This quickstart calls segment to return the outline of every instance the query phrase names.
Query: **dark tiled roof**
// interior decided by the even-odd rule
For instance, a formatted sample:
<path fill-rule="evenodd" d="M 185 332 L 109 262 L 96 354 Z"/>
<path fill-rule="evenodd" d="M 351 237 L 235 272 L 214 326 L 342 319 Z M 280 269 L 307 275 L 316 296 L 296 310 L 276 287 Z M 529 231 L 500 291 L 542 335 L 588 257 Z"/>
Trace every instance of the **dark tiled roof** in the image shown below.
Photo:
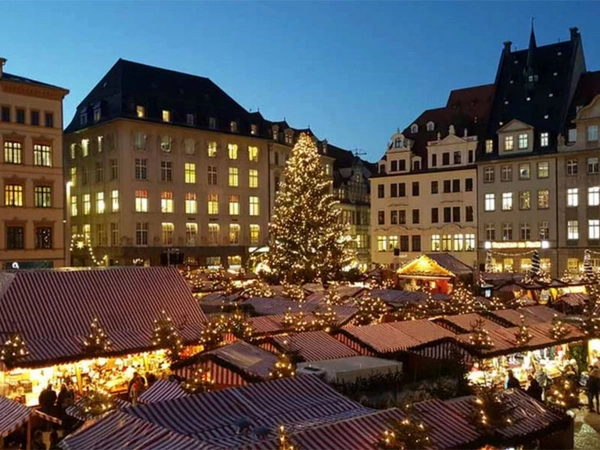
<path fill-rule="evenodd" d="M 576 91 L 568 114 L 567 123 L 567 128 L 569 126 L 576 116 L 577 112 L 577 107 L 582 107 L 590 104 L 595 97 L 600 94 L 600 71 L 595 71 L 593 72 L 588 72 L 581 75 L 578 86 Z"/>
<path fill-rule="evenodd" d="M 36 85 L 42 87 L 60 90 L 64 91 L 68 94 L 68 90 L 54 85 L 49 84 L 34 80 L 9 73 L 3 72 L 0 80 L 7 80 L 13 82 L 32 85 Z"/>

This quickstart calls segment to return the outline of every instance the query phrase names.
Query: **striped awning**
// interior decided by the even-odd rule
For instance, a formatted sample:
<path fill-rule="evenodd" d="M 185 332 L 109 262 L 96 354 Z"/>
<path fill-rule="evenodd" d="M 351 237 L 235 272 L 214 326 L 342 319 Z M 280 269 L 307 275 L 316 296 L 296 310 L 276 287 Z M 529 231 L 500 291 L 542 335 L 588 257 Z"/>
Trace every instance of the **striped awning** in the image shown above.
<path fill-rule="evenodd" d="M 87 417 L 84 413 L 82 409 L 85 401 L 85 396 L 76 402 L 72 405 L 67 407 L 65 411 L 66 414 L 83 422 L 93 419 L 93 417 L 88 415 Z M 131 403 L 124 400 L 122 400 L 117 397 L 113 397 L 113 402 L 117 409 L 122 409 L 131 406 Z"/>
<path fill-rule="evenodd" d="M 399 330 L 405 334 L 416 340 L 421 344 L 437 340 L 448 337 L 452 337 L 456 334 L 430 320 L 426 319 L 420 320 L 412 320 L 396 322 L 389 322 L 388 324 Z"/>
<path fill-rule="evenodd" d="M 466 333 L 470 332 L 477 321 L 483 321 L 483 327 L 488 331 L 499 328 L 504 328 L 500 324 L 493 322 L 486 318 L 476 313 L 471 313 L 467 314 L 442 316 L 444 317 L 435 321 L 441 324 L 449 324 L 451 328 L 456 328 L 459 332 Z"/>
<path fill-rule="evenodd" d="M 311 332 L 299 333 L 287 336 L 281 336 L 273 338 L 274 342 L 280 347 L 289 352 L 297 352 L 302 359 L 307 362 L 358 356 L 358 352 L 348 347 L 324 331 L 315 331 Z"/>
<path fill-rule="evenodd" d="M 24 405 L 16 402 L 5 397 L 0 397 L 0 437 L 5 437 L 15 431 L 26 423 L 32 413 L 31 409 Z"/>
<path fill-rule="evenodd" d="M 203 358 L 209 359 L 215 363 L 223 363 L 229 368 L 255 378 L 264 379 L 268 379 L 269 375 L 278 359 L 278 357 L 272 353 L 250 344 L 243 341 L 237 341 L 233 343 L 223 346 L 211 351 L 203 353 Z"/>
<path fill-rule="evenodd" d="M 185 341 L 192 342 L 197 338 L 206 319 L 184 278 L 179 274 L 176 268 L 154 267 L 146 268 L 125 267 L 119 268 L 68 270 L 40 270 L 24 271 L 7 274 L 3 277 L 3 289 L 0 299 L 0 330 L 16 331 L 22 334 L 30 354 L 22 361 L 21 366 L 39 366 L 81 359 L 84 336 L 88 334 L 93 319 L 97 318 L 113 344 L 112 353 L 125 354 L 150 348 L 154 320 L 158 318 L 163 310 L 173 319 Z M 48 320 L 49 317 L 62 317 L 66 320 Z"/>
<path fill-rule="evenodd" d="M 577 307 L 584 306 L 589 300 L 589 295 L 584 293 L 570 293 L 561 296 L 557 299 L 555 303 L 563 303 L 569 306 L 573 307 Z"/>
<path fill-rule="evenodd" d="M 369 326 L 347 326 L 342 329 L 341 333 L 345 334 L 352 338 L 361 342 L 379 353 L 391 353 L 409 348 L 420 344 L 420 342 L 406 334 L 390 324 L 385 323 Z"/>
<path fill-rule="evenodd" d="M 158 380 L 149 387 L 146 391 L 142 393 L 138 399 L 140 403 L 146 404 L 159 402 L 172 399 L 185 397 L 190 395 L 183 390 L 178 382 L 165 380 Z"/>
<path fill-rule="evenodd" d="M 244 301 L 244 303 L 252 306 L 256 314 L 261 315 L 281 315 L 289 311 L 292 313 L 306 312 L 305 313 L 311 312 L 318 307 L 318 304 L 310 302 L 299 302 L 291 300 L 270 298 L 253 297 Z"/>

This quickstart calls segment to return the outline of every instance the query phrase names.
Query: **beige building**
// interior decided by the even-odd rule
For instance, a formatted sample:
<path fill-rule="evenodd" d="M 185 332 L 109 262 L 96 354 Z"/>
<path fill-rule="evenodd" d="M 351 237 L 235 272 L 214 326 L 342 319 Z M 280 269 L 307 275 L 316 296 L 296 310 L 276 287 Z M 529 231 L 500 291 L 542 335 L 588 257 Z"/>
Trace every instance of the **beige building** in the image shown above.
<path fill-rule="evenodd" d="M 0 57 L 0 138 L 2 145 L 2 155 L 0 159 L 0 175 L 3 193 L 0 203 L 0 269 L 61 267 L 65 265 L 64 200 L 62 145 L 62 102 L 68 91 L 61 88 L 5 72 L 6 59 Z"/>
<path fill-rule="evenodd" d="M 120 60 L 79 105 L 76 115 L 66 131 L 65 144 L 69 183 L 68 209 L 72 239 L 72 265 L 128 265 L 187 264 L 238 269 L 245 264 L 251 248 L 266 244 L 268 231 L 269 181 L 268 128 L 259 115 L 249 113 L 208 79 Z"/>

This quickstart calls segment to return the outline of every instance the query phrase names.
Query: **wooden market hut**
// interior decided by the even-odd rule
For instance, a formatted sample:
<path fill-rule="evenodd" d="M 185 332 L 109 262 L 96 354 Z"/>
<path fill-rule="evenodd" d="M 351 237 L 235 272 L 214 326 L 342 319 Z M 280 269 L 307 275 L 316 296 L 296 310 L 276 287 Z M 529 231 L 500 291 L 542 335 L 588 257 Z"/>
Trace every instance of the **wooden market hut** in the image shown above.
<path fill-rule="evenodd" d="M 450 293 L 454 284 L 461 283 L 469 285 L 473 283 L 473 269 L 448 253 L 431 253 L 422 255 L 416 259 L 407 263 L 397 271 L 398 278 L 409 282 L 415 286 L 426 286 L 434 293 Z"/>

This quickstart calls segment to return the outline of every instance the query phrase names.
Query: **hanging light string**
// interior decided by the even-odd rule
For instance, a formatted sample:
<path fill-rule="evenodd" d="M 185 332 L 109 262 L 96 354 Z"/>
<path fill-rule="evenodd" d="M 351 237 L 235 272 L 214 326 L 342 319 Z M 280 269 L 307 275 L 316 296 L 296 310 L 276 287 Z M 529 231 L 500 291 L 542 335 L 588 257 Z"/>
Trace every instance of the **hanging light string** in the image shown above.
<path fill-rule="evenodd" d="M 79 234 L 75 234 L 71 236 L 71 241 L 69 250 L 71 253 L 76 249 L 82 249 L 87 248 L 88 253 L 93 262 L 97 267 L 103 265 L 103 261 L 108 257 L 106 256 L 99 260 L 94 255 L 89 237 L 87 235 Z"/>

